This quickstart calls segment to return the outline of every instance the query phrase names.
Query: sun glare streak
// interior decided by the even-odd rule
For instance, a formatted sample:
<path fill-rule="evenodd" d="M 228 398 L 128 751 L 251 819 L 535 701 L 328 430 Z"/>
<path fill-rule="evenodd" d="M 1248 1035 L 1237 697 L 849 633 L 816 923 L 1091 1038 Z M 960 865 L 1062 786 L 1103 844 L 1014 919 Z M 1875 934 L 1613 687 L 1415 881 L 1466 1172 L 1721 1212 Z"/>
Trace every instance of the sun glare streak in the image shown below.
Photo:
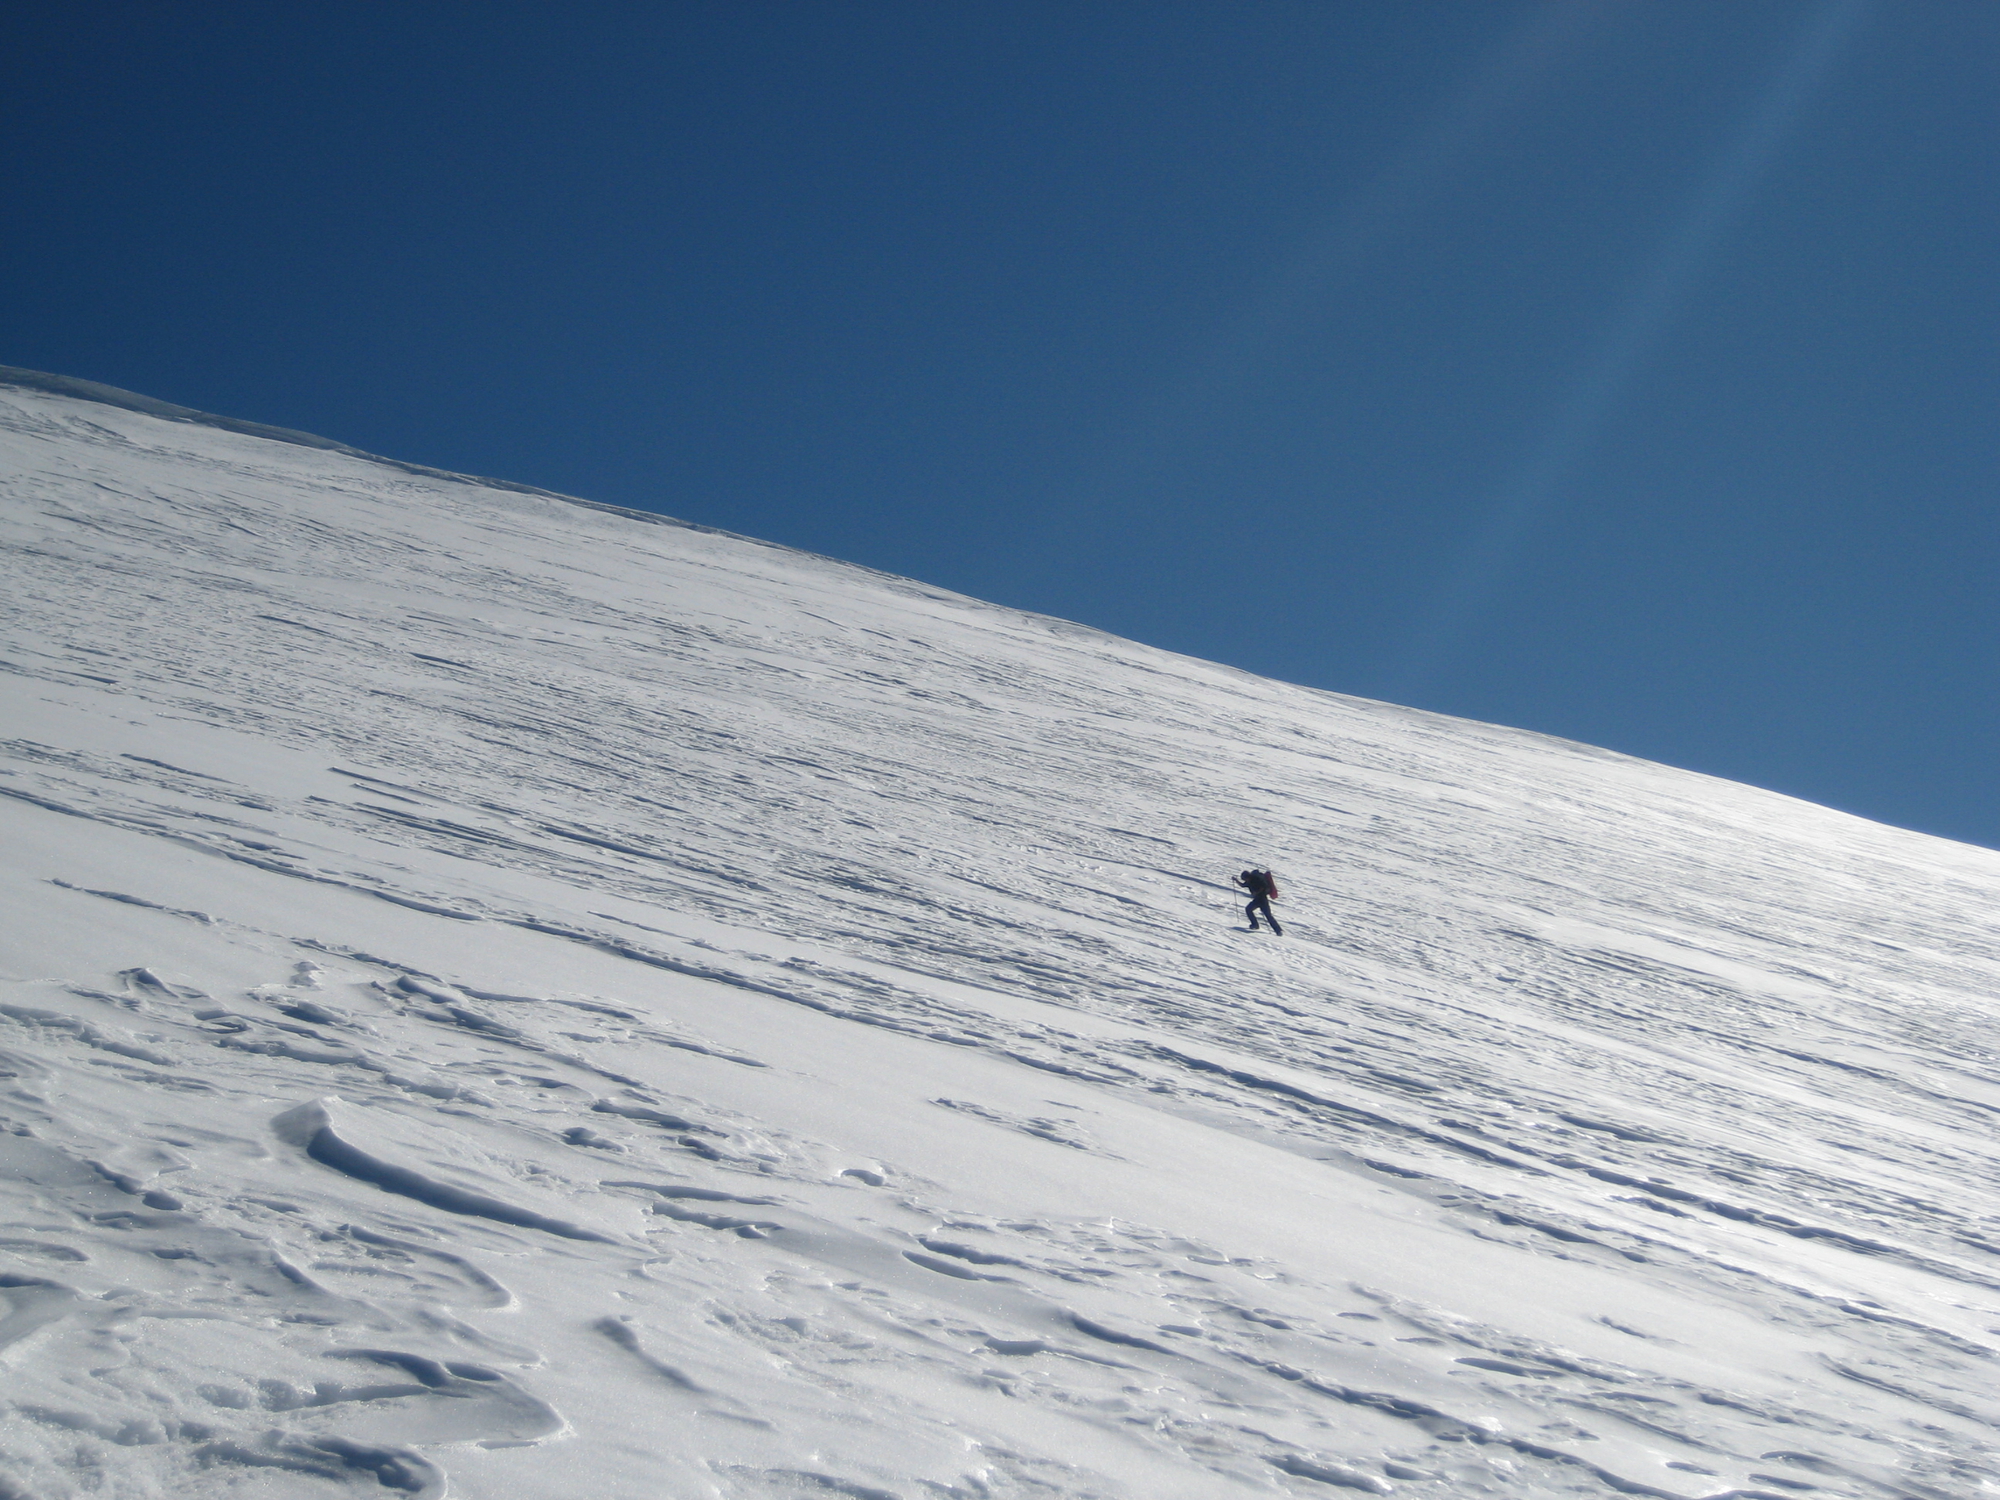
<path fill-rule="evenodd" d="M 1331 209 L 1277 264 L 1232 320 L 1101 457 L 1094 478 L 1078 487 L 1090 499 L 1078 508 L 1104 511 L 1112 499 L 1156 479 L 1222 430 L 1238 427 L 1243 394 L 1289 348 L 1305 345 L 1345 304 L 1344 292 L 1435 194 L 1453 164 L 1474 150 L 1498 120 L 1531 98 L 1605 14 L 1602 0 L 1551 0 L 1521 21 L 1443 101 L 1426 128 L 1414 135 L 1364 187 Z"/>
<path fill-rule="evenodd" d="M 1871 7 L 1871 0 L 1836 0 L 1813 11 L 1802 35 L 1755 104 L 1742 129 L 1693 194 L 1666 240 L 1637 268 L 1629 293 L 1548 420 L 1536 434 L 1510 478 L 1496 491 L 1484 520 L 1443 577 L 1393 679 L 1397 696 L 1407 699 L 1433 686 L 1523 553 L 1530 534 L 1588 458 L 1600 429 L 1659 343 L 1692 290 Z"/>

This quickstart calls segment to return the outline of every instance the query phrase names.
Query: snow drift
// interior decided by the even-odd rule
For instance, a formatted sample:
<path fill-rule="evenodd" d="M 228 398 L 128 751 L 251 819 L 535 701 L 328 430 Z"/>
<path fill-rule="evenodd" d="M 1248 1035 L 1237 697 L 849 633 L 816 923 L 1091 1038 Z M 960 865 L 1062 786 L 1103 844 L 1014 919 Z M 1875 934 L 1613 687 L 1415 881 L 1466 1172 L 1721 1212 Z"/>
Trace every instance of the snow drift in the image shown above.
<path fill-rule="evenodd" d="M 940 1497 L 1805 1495 L 1954 1500 L 1999 1490 L 2000 1221 L 1995 1210 L 2000 856 L 1570 743 L 1296 688 L 746 538 L 415 467 L 29 372 L 0 370 L 0 480 L 6 548 L 0 1065 L 0 1496 Z M 1228 875 L 1254 862 L 1281 873 L 1285 939 L 1244 932 Z"/>

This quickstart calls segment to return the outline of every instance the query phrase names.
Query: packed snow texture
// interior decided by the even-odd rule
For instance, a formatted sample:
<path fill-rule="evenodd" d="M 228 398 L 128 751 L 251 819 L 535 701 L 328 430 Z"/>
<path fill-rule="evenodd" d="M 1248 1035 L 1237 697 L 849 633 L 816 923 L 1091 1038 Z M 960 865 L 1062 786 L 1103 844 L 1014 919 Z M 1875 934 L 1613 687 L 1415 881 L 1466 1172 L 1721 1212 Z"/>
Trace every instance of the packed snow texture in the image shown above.
<path fill-rule="evenodd" d="M 1995 1217 L 2000 856 L 1550 738 L 1301 689 L 734 535 L 83 396 L 17 373 L 0 391 L 6 558 L 0 1100 L 0 1497 L 466 1496 L 500 1500 L 1220 1500 L 1233 1495 L 1967 1497 L 2000 1493 L 2000 1217 Z M 1274 867 L 1286 937 L 1246 932 L 1233 872 Z"/>

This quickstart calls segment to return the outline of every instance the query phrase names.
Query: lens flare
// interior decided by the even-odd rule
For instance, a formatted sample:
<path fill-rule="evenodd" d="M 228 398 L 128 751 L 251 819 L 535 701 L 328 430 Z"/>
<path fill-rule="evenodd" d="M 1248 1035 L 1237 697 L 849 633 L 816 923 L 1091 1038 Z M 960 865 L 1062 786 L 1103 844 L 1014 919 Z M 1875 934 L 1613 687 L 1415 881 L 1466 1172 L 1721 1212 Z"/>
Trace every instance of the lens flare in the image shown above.
<path fill-rule="evenodd" d="M 1870 0 L 1839 0 L 1812 10 L 1801 37 L 1756 101 L 1742 128 L 1678 215 L 1673 230 L 1631 277 L 1630 289 L 1554 411 L 1532 438 L 1512 473 L 1493 496 L 1484 519 L 1443 576 L 1393 678 L 1396 696 L 1408 702 L 1433 687 L 1523 554 L 1537 524 L 1547 517 L 1567 484 L 1585 464 L 1606 421 L 1693 292 L 1701 276 L 1871 8 Z"/>

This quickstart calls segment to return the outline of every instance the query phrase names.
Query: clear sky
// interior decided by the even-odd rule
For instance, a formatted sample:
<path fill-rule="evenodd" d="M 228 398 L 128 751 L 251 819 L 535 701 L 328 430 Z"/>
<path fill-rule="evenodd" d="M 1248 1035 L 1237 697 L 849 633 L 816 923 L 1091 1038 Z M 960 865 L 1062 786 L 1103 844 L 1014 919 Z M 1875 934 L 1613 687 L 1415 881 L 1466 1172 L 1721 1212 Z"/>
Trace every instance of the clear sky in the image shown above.
<path fill-rule="evenodd" d="M 0 360 L 333 437 L 377 452 L 667 513 L 823 552 L 1295 681 L 1549 732 L 1765 786 L 1903 825 L 2000 847 L 2000 7 L 1991 0 L 1314 0 L 553 4 L 68 2 L 0 14 Z"/>

